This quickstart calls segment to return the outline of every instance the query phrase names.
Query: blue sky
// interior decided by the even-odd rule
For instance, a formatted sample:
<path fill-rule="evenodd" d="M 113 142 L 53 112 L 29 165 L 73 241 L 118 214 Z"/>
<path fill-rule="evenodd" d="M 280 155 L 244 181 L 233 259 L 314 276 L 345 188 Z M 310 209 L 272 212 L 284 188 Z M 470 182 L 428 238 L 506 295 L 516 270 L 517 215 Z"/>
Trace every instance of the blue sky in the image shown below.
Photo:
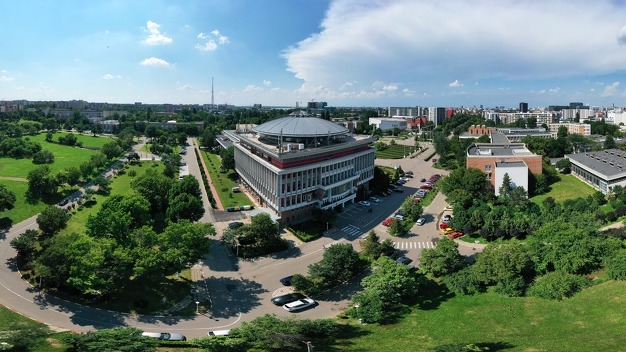
<path fill-rule="evenodd" d="M 553 0 L 549 1 L 519 0 L 243 0 L 163 1 L 159 0 L 21 1 L 2 0 L 0 4 L 2 49 L 0 57 L 0 100 L 63 100 L 80 99 L 97 102 L 124 103 L 140 102 L 205 104 L 211 101 L 211 77 L 215 77 L 215 104 L 293 106 L 296 102 L 325 101 L 331 106 L 499 106 L 516 107 L 520 101 L 527 101 L 530 107 L 567 104 L 575 100 L 594 106 L 626 106 L 626 2 L 614 0 Z"/>

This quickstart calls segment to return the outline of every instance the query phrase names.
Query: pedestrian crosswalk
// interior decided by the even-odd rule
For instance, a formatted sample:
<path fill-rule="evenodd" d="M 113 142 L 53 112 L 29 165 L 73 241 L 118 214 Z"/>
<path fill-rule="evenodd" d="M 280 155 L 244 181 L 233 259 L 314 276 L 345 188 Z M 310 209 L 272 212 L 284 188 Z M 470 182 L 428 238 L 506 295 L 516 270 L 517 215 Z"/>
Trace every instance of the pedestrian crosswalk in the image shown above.
<path fill-rule="evenodd" d="M 408 241 L 406 242 L 394 242 L 394 248 L 399 249 L 418 249 L 435 248 L 436 244 L 432 242 L 422 242 Z"/>
<path fill-rule="evenodd" d="M 346 233 L 347 236 L 345 237 L 353 239 L 359 237 L 362 233 L 362 231 L 357 227 L 353 225 L 349 225 L 344 227 L 340 230 L 345 233 Z"/>

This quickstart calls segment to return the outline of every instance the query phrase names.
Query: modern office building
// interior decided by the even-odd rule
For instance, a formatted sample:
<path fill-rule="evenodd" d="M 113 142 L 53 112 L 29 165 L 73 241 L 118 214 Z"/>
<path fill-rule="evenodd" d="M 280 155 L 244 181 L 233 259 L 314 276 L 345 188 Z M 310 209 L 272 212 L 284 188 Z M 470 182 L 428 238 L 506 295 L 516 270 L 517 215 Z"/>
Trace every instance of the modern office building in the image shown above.
<path fill-rule="evenodd" d="M 475 168 L 480 170 L 485 173 L 486 179 L 490 181 L 494 189 L 500 186 L 504 173 L 509 172 L 508 168 L 515 167 L 515 170 L 519 170 L 519 162 L 521 162 L 526 166 L 526 170 L 539 175 L 542 171 L 542 159 L 541 155 L 534 154 L 522 143 L 506 143 L 502 144 L 496 143 L 476 143 L 469 146 L 467 151 L 466 162 L 467 168 Z M 500 184 L 496 187 L 496 180 L 499 180 Z M 527 183 L 524 188 L 528 191 Z M 510 164 L 515 161 L 517 164 Z M 497 163 L 500 163 L 499 168 Z"/>
<path fill-rule="evenodd" d="M 401 130 L 405 130 L 408 128 L 408 124 L 407 119 L 401 118 L 380 118 L 369 118 L 368 123 L 370 125 L 374 125 L 376 129 L 383 131 L 392 130 L 396 128 Z"/>
<path fill-rule="evenodd" d="M 601 151 L 570 154 L 564 156 L 571 161 L 571 173 L 588 184 L 606 194 L 610 192 L 614 187 L 618 185 L 626 188 L 626 152 L 618 149 L 609 149 Z"/>
<path fill-rule="evenodd" d="M 520 102 L 519 105 L 519 112 L 523 113 L 527 113 L 528 111 L 528 103 L 526 102 Z"/>
<path fill-rule="evenodd" d="M 224 131 L 224 135 L 234 143 L 235 168 L 244 186 L 254 193 L 258 202 L 275 214 L 281 223 L 285 224 L 302 222 L 310 218 L 313 209 L 332 209 L 354 202 L 359 189 L 367 190 L 374 173 L 374 149 L 371 145 L 376 140 L 369 136 L 358 137 L 351 136 L 348 129 L 333 122 L 295 112 L 291 116 L 282 117 L 248 129 Z"/>
<path fill-rule="evenodd" d="M 446 108 L 444 107 L 430 107 L 428 110 L 428 121 L 432 122 L 437 126 L 443 124 L 443 123 L 447 116 L 446 113 Z"/>

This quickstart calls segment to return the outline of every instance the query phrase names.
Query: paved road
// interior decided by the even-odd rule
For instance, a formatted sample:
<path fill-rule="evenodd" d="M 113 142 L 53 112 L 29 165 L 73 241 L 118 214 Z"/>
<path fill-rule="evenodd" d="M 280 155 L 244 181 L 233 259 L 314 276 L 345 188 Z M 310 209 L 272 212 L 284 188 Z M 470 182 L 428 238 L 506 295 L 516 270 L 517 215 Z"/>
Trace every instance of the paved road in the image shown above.
<path fill-rule="evenodd" d="M 131 326 L 144 330 L 181 332 L 190 338 L 205 336 L 208 331 L 233 327 L 267 313 L 287 316 L 294 315 L 268 302 L 272 296 L 289 290 L 278 282 L 280 278 L 295 273 L 307 273 L 308 266 L 321 260 L 326 247 L 336 243 L 350 243 L 358 250 L 360 246 L 358 238 L 373 229 L 383 238 L 390 237 L 380 222 L 397 210 L 405 197 L 411 194 L 419 187 L 419 178 L 426 178 L 435 173 L 446 174 L 423 160 L 429 152 L 415 159 L 387 160 L 377 160 L 377 164 L 388 166 L 399 165 L 406 171 L 412 170 L 416 176 L 404 186 L 405 193 L 385 197 L 380 204 L 374 205 L 372 214 L 367 212 L 367 208 L 356 204 L 349 205 L 340 216 L 335 227 L 324 237 L 306 244 L 293 239 L 291 249 L 271 257 L 249 260 L 238 259 L 219 243 L 219 238 L 210 239 L 212 243 L 211 252 L 193 269 L 200 272 L 200 279 L 209 289 L 212 307 L 206 314 L 185 318 L 178 317 L 133 315 L 101 310 L 65 301 L 39 291 L 20 278 L 14 260 L 16 253 L 9 245 L 10 240 L 29 228 L 36 228 L 35 216 L 14 226 L 0 242 L 0 304 L 31 318 L 61 329 L 81 331 L 124 325 Z M 436 228 L 436 219 L 440 216 L 446 205 L 444 197 L 440 193 L 424 211 L 432 219 L 422 226 L 413 226 L 411 235 L 403 239 L 393 238 L 399 251 L 416 261 L 422 249 L 435 247 L 440 235 Z M 333 317 L 346 308 L 353 293 L 359 289 L 358 278 L 348 284 L 322 295 L 317 307 L 295 314 L 307 318 Z M 207 206 L 207 213 L 202 221 L 213 222 L 220 237 L 226 226 L 226 222 L 215 222 L 216 212 Z M 200 171 L 194 154 L 190 152 L 182 158 L 187 162 L 190 173 L 200 179 Z M 462 253 L 468 255 L 480 250 L 467 244 L 460 247 Z M 201 182 L 204 203 L 208 205 L 208 198 Z"/>

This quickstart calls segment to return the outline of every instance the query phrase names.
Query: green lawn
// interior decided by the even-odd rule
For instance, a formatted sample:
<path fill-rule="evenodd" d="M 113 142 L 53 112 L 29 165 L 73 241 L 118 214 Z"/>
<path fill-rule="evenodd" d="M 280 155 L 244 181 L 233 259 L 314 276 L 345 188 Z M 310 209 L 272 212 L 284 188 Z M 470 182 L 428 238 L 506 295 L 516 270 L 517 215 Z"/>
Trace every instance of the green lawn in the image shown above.
<path fill-rule="evenodd" d="M 415 146 L 409 146 L 397 144 L 395 145 L 390 145 L 384 150 L 375 152 L 375 157 L 383 159 L 400 159 L 411 154 L 416 151 Z"/>
<path fill-rule="evenodd" d="M 84 162 L 89 160 L 91 156 L 97 154 L 98 151 L 72 147 L 46 142 L 44 140 L 41 144 L 43 149 L 48 150 L 54 154 L 55 158 L 54 163 L 48 165 L 54 174 L 70 166 L 78 166 Z M 26 178 L 29 172 L 40 165 L 33 164 L 32 159 L 17 159 L 2 157 L 0 160 L 0 176 Z"/>
<path fill-rule="evenodd" d="M 159 172 L 163 171 L 164 167 L 162 163 L 155 161 L 144 161 L 138 163 L 130 164 L 123 174 L 119 174 L 111 179 L 111 191 L 109 196 L 117 194 L 127 195 L 136 192 L 131 188 L 130 183 L 133 178 L 128 175 L 130 170 L 135 170 L 136 174 L 135 178 L 140 176 L 148 170 L 151 169 L 155 169 Z M 67 233 L 76 232 L 83 232 L 89 215 L 91 214 L 95 215 L 100 209 L 102 203 L 108 196 L 97 194 L 94 197 L 95 201 L 87 204 L 74 211 L 72 216 L 63 232 Z"/>
<path fill-rule="evenodd" d="M 12 331 L 17 326 L 26 328 L 42 326 L 44 325 L 20 315 L 0 305 L 0 332 L 7 331 Z M 29 351 L 35 352 L 54 351 L 66 351 L 62 337 L 63 333 L 56 333 L 51 336 L 36 343 Z M 4 341 L 1 337 L 0 341 Z"/>
<path fill-rule="evenodd" d="M 244 192 L 234 193 L 230 190 L 234 187 L 240 186 L 235 182 L 237 175 L 235 171 L 230 170 L 226 173 L 220 171 L 221 161 L 218 155 L 209 153 L 202 151 L 201 153 L 210 175 L 211 180 L 214 184 L 217 194 L 224 208 L 231 207 L 238 207 L 244 205 L 253 205 L 253 204 Z"/>
<path fill-rule="evenodd" d="M 559 174 L 560 180 L 552 184 L 551 189 L 548 193 L 542 194 L 531 198 L 532 201 L 540 205 L 546 198 L 550 197 L 554 198 L 555 201 L 560 202 L 564 201 L 568 199 L 573 199 L 594 194 L 597 191 L 574 176 Z"/>
<path fill-rule="evenodd" d="M 6 210 L 0 214 L 0 218 L 7 217 L 12 221 L 12 225 L 18 223 L 40 212 L 48 206 L 46 203 L 40 200 L 33 204 L 28 202 L 27 201 L 26 193 L 28 186 L 26 182 L 4 180 L 0 180 L 0 184 L 6 187 L 16 195 L 16 202 L 13 209 L 9 210 Z"/>
<path fill-rule="evenodd" d="M 490 293 L 473 296 L 448 297 L 437 290 L 430 292 L 430 301 L 421 300 L 423 307 L 414 309 L 397 323 L 383 326 L 353 324 L 349 330 L 350 339 L 340 341 L 333 347 L 343 351 L 426 351 L 445 344 L 490 344 L 490 351 L 548 351 L 552 352 L 623 351 L 626 340 L 624 333 L 626 329 L 626 281 L 610 281 L 584 290 L 573 298 L 563 301 L 550 301 L 533 298 L 510 298 Z"/>
<path fill-rule="evenodd" d="M 82 142 L 82 146 L 86 148 L 95 149 L 101 149 L 103 145 L 114 140 L 110 137 L 101 135 L 96 136 L 84 134 L 73 133 L 77 138 L 77 142 Z M 29 136 L 30 140 L 36 141 L 43 145 L 49 143 L 45 141 L 46 133 L 41 133 L 34 136 Z M 53 141 L 58 141 L 59 137 L 69 134 L 69 132 L 54 132 L 53 135 Z"/>

